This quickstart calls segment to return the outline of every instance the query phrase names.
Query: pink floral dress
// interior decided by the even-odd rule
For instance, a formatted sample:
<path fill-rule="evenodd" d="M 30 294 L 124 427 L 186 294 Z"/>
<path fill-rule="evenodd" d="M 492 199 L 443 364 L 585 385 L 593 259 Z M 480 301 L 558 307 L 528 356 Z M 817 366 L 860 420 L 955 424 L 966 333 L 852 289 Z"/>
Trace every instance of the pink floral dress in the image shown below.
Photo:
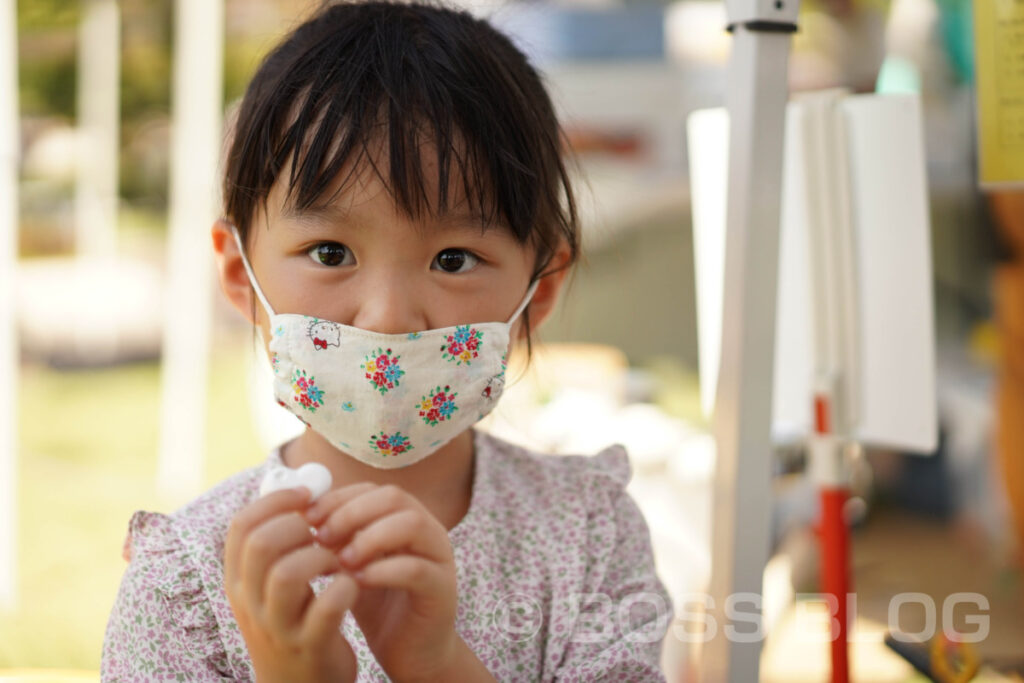
<path fill-rule="evenodd" d="M 648 529 L 634 501 L 624 490 L 632 472 L 624 449 L 615 445 L 591 457 L 537 454 L 475 431 L 476 464 L 470 506 L 466 515 L 449 533 L 457 565 L 458 603 L 456 629 L 498 681 L 662 681 L 659 665 L 661 643 L 671 617 L 671 600 L 654 570 Z M 101 668 L 102 681 L 253 681 L 252 663 L 223 589 L 223 550 L 227 527 L 237 511 L 256 497 L 265 468 L 281 460 L 275 450 L 265 463 L 238 473 L 169 515 L 138 510 L 131 518 L 125 548 L 131 555 L 106 627 Z M 358 660 L 358 681 L 389 681 L 370 650 L 350 612 L 340 625 Z M 330 577 L 320 576 L 310 582 L 316 594 L 329 585 Z"/>

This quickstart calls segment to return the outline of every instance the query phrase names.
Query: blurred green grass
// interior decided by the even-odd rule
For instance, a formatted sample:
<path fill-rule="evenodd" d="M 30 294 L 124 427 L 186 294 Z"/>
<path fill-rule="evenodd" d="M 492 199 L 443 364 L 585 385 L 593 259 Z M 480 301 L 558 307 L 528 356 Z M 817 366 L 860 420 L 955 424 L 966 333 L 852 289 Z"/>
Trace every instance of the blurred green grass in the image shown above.
<path fill-rule="evenodd" d="M 0 667 L 50 667 L 98 670 L 106 623 L 125 565 L 120 553 L 131 514 L 139 508 L 169 513 L 190 498 L 173 499 L 160 496 L 155 488 L 159 416 L 160 368 L 156 362 L 98 370 L 58 371 L 42 366 L 23 366 L 19 380 L 19 422 L 17 551 L 19 604 L 15 612 L 0 611 Z M 207 453 L 203 490 L 240 469 L 260 463 L 267 455 L 255 436 L 245 393 L 238 388 L 247 386 L 249 348 L 245 341 L 238 340 L 218 348 L 212 355 L 208 388 Z"/>

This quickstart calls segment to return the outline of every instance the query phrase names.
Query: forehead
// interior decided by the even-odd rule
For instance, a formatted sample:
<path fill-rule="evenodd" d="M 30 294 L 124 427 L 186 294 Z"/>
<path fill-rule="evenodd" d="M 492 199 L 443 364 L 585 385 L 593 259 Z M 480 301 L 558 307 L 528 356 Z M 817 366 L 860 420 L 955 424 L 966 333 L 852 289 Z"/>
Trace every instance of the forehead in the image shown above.
<path fill-rule="evenodd" d="M 439 122 L 414 113 L 406 114 L 381 109 L 374 115 L 339 122 L 329 106 L 319 108 L 309 101 L 308 91 L 299 94 L 290 106 L 282 142 L 288 151 L 265 199 L 280 209 L 282 215 L 293 216 L 346 212 L 367 197 L 382 191 L 389 195 L 397 212 L 414 219 L 446 217 L 452 215 L 474 217 L 483 227 L 505 223 L 499 213 L 484 151 L 473 147 L 452 122 Z"/>
<path fill-rule="evenodd" d="M 366 149 L 350 158 L 312 201 L 301 203 L 290 160 L 280 172 L 264 202 L 265 228 L 277 223 L 300 231 L 338 225 L 353 227 L 374 225 L 391 216 L 406 218 L 416 231 L 426 234 L 438 230 L 469 230 L 482 234 L 497 228 L 499 233 L 514 236 L 508 225 L 497 218 L 486 188 L 472 187 L 473 174 L 464 173 L 453 157 L 448 160 L 447 187 L 442 187 L 443 174 L 436 145 L 429 139 L 423 140 L 417 150 L 417 168 L 404 188 L 396 187 L 389 146 L 383 136 L 378 136 Z M 413 189 L 417 194 L 400 194 Z"/>

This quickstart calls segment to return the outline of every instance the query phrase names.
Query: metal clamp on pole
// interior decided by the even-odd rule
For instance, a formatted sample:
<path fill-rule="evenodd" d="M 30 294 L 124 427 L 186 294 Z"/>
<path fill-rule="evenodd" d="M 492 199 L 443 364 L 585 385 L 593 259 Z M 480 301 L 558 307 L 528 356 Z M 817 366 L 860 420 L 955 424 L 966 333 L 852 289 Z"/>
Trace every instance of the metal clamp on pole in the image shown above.
<path fill-rule="evenodd" d="M 727 31 L 733 33 L 736 27 L 741 25 L 749 31 L 776 33 L 793 33 L 798 30 L 797 19 L 799 8 L 799 0 L 726 0 L 728 19 Z"/>

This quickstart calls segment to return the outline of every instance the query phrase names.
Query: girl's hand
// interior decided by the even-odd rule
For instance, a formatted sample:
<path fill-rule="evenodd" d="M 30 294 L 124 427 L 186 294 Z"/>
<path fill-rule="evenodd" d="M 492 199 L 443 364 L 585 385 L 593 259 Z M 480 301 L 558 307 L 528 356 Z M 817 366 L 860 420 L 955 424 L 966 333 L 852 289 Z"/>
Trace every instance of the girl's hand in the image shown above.
<path fill-rule="evenodd" d="M 318 526 L 317 539 L 323 546 L 338 550 L 343 563 L 353 572 L 360 585 L 359 597 L 352 611 L 376 659 L 392 680 L 449 680 L 468 650 L 454 629 L 457 603 L 455 562 L 446 529 L 415 497 L 397 486 L 364 482 L 329 491 L 307 510 L 306 519 L 310 524 Z"/>
<path fill-rule="evenodd" d="M 274 492 L 243 507 L 232 520 L 226 537 L 225 554 L 225 591 L 252 659 L 257 682 L 324 681 L 354 681 L 357 669 L 355 656 L 340 630 L 341 620 L 355 602 L 359 591 L 352 577 L 345 572 L 335 554 L 314 544 L 309 527 L 300 513 L 308 506 L 310 494 L 305 487 Z M 316 597 L 308 582 L 319 575 L 337 572 L 331 584 Z"/>

